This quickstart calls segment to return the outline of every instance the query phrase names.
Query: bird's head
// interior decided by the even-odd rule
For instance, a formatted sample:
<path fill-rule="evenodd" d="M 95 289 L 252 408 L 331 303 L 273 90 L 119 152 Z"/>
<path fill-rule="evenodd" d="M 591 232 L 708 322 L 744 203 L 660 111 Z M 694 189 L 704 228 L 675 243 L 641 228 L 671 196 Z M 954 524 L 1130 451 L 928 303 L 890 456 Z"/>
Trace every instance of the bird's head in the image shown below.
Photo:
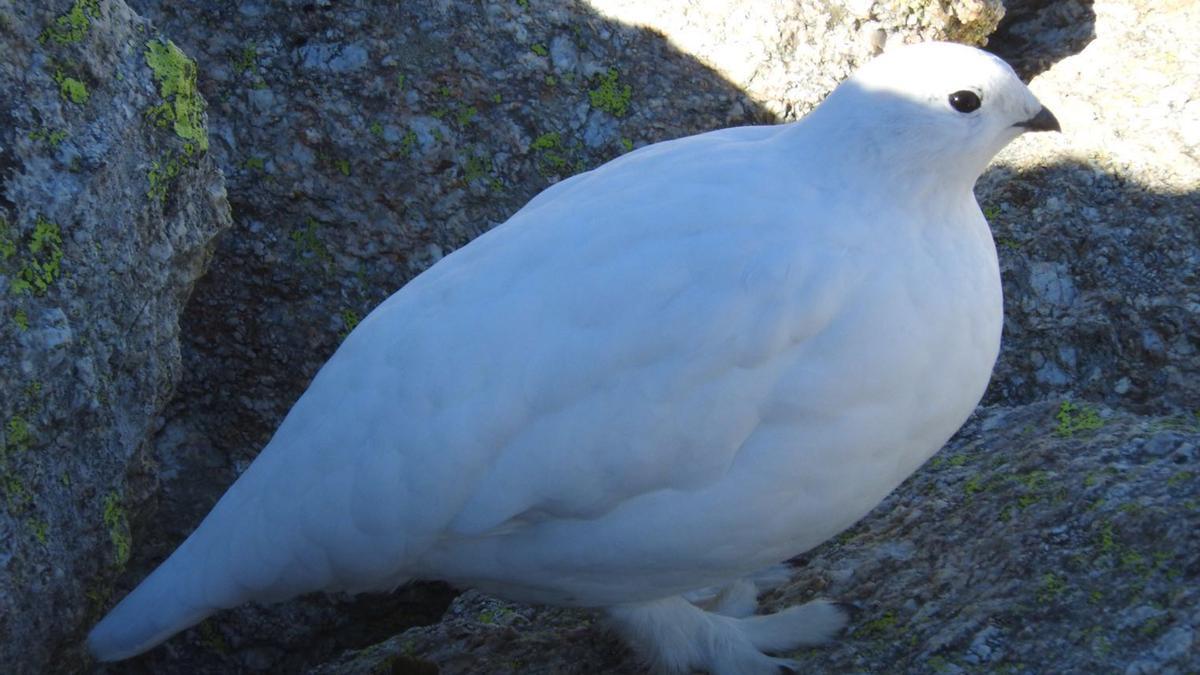
<path fill-rule="evenodd" d="M 827 119 L 840 119 L 889 165 L 908 168 L 914 171 L 959 176 L 973 184 L 988 163 L 1007 143 L 1026 131 L 1060 130 L 1058 120 L 1046 109 L 1006 63 L 992 54 L 970 47 L 951 43 L 931 42 L 894 48 L 872 60 L 839 86 L 821 107 Z"/>

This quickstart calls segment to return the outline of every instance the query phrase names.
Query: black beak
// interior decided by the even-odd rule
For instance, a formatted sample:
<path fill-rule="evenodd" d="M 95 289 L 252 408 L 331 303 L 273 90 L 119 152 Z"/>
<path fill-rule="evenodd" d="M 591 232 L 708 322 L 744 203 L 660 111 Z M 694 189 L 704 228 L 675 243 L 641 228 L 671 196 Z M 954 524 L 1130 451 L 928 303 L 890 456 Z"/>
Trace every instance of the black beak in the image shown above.
<path fill-rule="evenodd" d="M 1056 131 L 1061 132 L 1061 128 L 1058 121 L 1048 108 L 1042 107 L 1034 117 L 1014 125 L 1030 131 Z"/>

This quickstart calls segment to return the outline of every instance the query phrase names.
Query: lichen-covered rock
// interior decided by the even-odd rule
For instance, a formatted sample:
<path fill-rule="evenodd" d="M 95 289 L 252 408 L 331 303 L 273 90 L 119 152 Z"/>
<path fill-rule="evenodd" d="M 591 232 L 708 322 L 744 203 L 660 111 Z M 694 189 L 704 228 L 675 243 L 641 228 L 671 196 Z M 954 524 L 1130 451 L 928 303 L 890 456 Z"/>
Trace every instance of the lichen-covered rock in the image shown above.
<path fill-rule="evenodd" d="M 1005 14 L 1001 0 L 855 0 L 831 3 L 826 0 L 760 0 L 753 2 L 711 0 L 706 2 L 623 0 L 591 0 L 590 4 L 605 15 L 622 22 L 650 27 L 670 37 L 672 42 L 741 88 L 781 119 L 793 120 L 803 116 L 861 64 L 889 45 L 934 40 L 946 40 L 981 46 Z"/>
<path fill-rule="evenodd" d="M 179 316 L 196 278 L 202 273 L 212 237 L 231 223 L 221 175 L 205 153 L 204 102 L 195 91 L 195 64 L 119 0 L 58 0 L 49 3 L 0 3 L 0 211 L 0 525 L 0 660 L 7 672 L 47 672 L 80 664 L 82 635 L 108 602 L 112 580 L 137 548 L 129 531 L 127 469 L 137 464 L 180 375 Z"/>

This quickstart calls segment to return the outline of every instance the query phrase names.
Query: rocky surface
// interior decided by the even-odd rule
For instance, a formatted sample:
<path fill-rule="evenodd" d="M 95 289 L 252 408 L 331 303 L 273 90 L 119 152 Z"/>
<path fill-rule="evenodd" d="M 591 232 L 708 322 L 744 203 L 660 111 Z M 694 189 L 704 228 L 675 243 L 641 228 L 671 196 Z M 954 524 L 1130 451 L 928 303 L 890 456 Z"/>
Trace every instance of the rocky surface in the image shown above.
<path fill-rule="evenodd" d="M 55 625 L 55 636 L 7 663 L 77 669 L 81 629 L 107 603 L 113 556 L 131 559 L 115 590 L 126 590 L 181 541 L 259 448 L 341 338 L 377 302 L 445 254 L 505 218 L 547 184 L 640 145 L 716 127 L 800 117 L 857 64 L 887 44 L 938 37 L 980 43 L 1001 17 L 996 0 L 632 3 L 625 0 L 379 3 L 314 0 L 181 3 L 127 0 L 199 63 L 198 89 L 209 102 L 209 150 L 178 164 L 167 191 L 151 190 L 150 177 L 181 155 L 195 124 L 153 128 L 144 112 L 162 102 L 143 53 L 156 30 L 117 0 L 17 9 L 0 4 L 0 85 L 19 94 L 0 105 L 0 191 L 14 252 L 0 261 L 0 308 L 30 324 L 0 346 L 0 413 L 26 422 L 1 430 L 8 520 L 0 519 L 0 606 L 18 608 L 0 615 L 1 651 Z M 999 244 L 1006 294 L 1005 343 L 985 407 L 939 456 L 857 527 L 797 561 L 793 582 L 765 597 L 768 609 L 825 595 L 863 608 L 838 644 L 799 655 L 814 672 L 1196 671 L 1196 545 L 1200 388 L 1198 268 L 1200 55 L 1183 31 L 1200 17 L 1187 0 L 1009 0 L 1010 15 L 991 46 L 1013 62 L 1062 121 L 1066 134 L 1028 136 L 1006 150 L 977 188 Z M 516 605 L 420 585 L 387 597 L 347 602 L 316 597 L 222 613 L 149 653 L 106 672 L 545 672 L 642 672 L 588 613 Z M 182 383 L 161 409 L 181 370 L 174 322 L 211 234 L 226 223 L 214 163 L 224 171 L 235 218 L 183 315 Z M 48 263 L 57 254 L 31 205 L 44 202 L 46 220 L 60 225 L 61 274 L 45 289 L 4 296 L 27 262 Z M 123 224 L 100 247 L 72 236 L 104 222 Z M 78 41 L 73 17 L 57 26 L 65 41 L 37 39 L 59 15 L 88 19 Z M 100 413 L 77 417 L 86 393 L 99 389 Z"/>
<path fill-rule="evenodd" d="M 1032 90 L 1058 115 L 1065 133 L 1028 135 L 1009 145 L 980 183 L 976 192 L 992 224 L 1001 259 L 1006 297 L 1005 345 L 986 402 L 1022 402 L 1071 394 L 1123 409 L 1170 414 L 1200 409 L 1200 106 L 1200 48 L 1181 33 L 1187 22 L 1200 20 L 1200 4 L 1123 1 L 1095 3 L 1095 39 L 1080 53 L 1062 60 L 1031 83 Z"/>
<path fill-rule="evenodd" d="M 110 601 L 111 582 L 132 555 L 126 509 L 138 499 L 126 482 L 126 469 L 137 462 L 180 375 L 179 316 L 196 279 L 203 271 L 212 237 L 231 223 L 221 175 L 205 152 L 203 101 L 194 94 L 194 66 L 122 2 L 59 1 L 41 3 L 0 3 L 0 196 L 0 508 L 0 660 L 7 672 L 44 672 L 74 662 L 83 630 Z"/>
<path fill-rule="evenodd" d="M 603 15 L 626 24 L 645 26 L 666 35 L 671 43 L 713 69 L 759 102 L 780 120 L 796 120 L 819 103 L 834 86 L 886 46 L 919 41 L 942 40 L 982 46 L 1006 11 L 1000 0 L 958 0 L 923 2 L 896 0 L 854 0 L 831 3 L 822 1 L 762 0 L 751 2 L 727 0 L 648 2 L 641 0 L 591 0 L 589 4 Z"/>

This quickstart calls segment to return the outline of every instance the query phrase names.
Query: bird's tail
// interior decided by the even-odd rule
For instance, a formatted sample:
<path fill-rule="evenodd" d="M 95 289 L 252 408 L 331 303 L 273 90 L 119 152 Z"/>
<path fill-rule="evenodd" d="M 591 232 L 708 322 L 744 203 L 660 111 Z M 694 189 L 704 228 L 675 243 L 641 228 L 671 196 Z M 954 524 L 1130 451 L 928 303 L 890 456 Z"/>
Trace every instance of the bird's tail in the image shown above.
<path fill-rule="evenodd" d="M 87 646 L 92 655 L 100 661 L 114 661 L 132 657 L 153 647 L 176 633 L 196 624 L 221 607 L 200 601 L 206 596 L 200 586 L 205 581 L 194 577 L 188 544 L 194 543 L 189 539 L 133 591 L 115 607 L 92 629 L 87 638 Z"/>

